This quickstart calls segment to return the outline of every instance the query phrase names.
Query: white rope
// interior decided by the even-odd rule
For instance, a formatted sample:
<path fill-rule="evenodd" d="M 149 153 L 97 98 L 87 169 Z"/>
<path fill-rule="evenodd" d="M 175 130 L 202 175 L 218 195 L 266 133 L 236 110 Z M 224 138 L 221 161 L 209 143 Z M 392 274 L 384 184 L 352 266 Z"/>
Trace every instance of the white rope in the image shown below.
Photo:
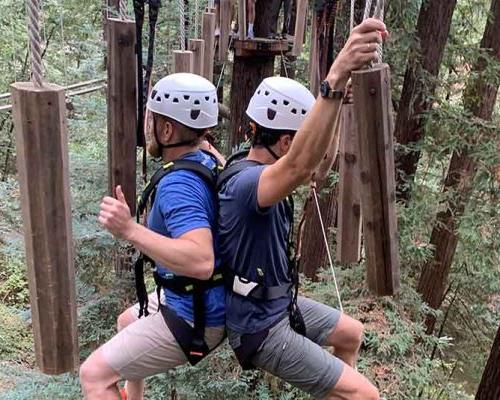
<path fill-rule="evenodd" d="M 333 262 L 325 229 L 322 216 L 317 193 L 315 186 L 312 186 L 313 196 L 315 201 L 318 217 L 320 224 L 324 241 L 325 247 L 327 254 L 330 267 L 333 278 L 340 311 L 343 312 L 343 307 L 340 294 L 335 272 Z"/>
<path fill-rule="evenodd" d="M 214 0 L 209 0 L 208 4 L 208 8 L 212 9 L 215 8 L 214 5 Z"/>
<path fill-rule="evenodd" d="M 222 81 L 222 78 L 224 74 L 227 61 L 227 56 L 226 58 L 226 62 L 225 60 L 221 69 L 221 73 L 220 74 L 217 82 L 216 89 L 218 90 L 220 85 Z M 228 47 L 228 53 L 233 41 L 233 36 L 231 36 L 230 41 Z"/>
<path fill-rule="evenodd" d="M 280 49 L 281 55 L 281 59 L 282 63 L 285 73 L 286 78 L 288 78 L 289 77 L 287 65 L 287 62 L 283 53 L 283 51 L 284 50 Z"/>
<path fill-rule="evenodd" d="M 185 21 L 185 17 L 184 0 L 178 0 L 179 8 L 179 13 L 180 33 L 180 42 L 181 40 L 180 49 L 183 51 L 187 50 L 186 49 L 186 42 Z"/>
<path fill-rule="evenodd" d="M 195 0 L 195 4 L 194 5 L 195 9 L 194 20 L 194 36 L 197 40 L 199 38 L 198 33 L 199 29 L 199 0 Z"/>
<path fill-rule="evenodd" d="M 385 1 L 383 0 L 378 0 L 374 13 L 374 18 L 378 18 L 379 19 L 383 22 L 384 21 L 384 17 Z M 378 55 L 377 59 L 377 63 L 382 63 L 383 49 L 382 43 L 378 45 L 377 46 L 377 55 Z"/>
<path fill-rule="evenodd" d="M 126 0 L 119 0 L 119 15 L 121 20 L 125 20 L 128 19 L 127 3 Z"/>
<path fill-rule="evenodd" d="M 39 0 L 29 0 L 27 4 L 28 18 L 28 32 L 30 48 L 31 58 L 32 74 L 31 79 L 33 84 L 38 87 L 42 87 L 43 83 L 43 72 L 41 43 L 40 28 L 40 4 Z"/>
<path fill-rule="evenodd" d="M 354 26 L 354 22 L 355 4 L 355 0 L 351 0 L 350 3 L 350 33 L 352 33 Z"/>
<path fill-rule="evenodd" d="M 371 11 L 372 4 L 372 0 L 366 0 L 365 8 L 364 13 L 363 20 L 368 19 Z"/>

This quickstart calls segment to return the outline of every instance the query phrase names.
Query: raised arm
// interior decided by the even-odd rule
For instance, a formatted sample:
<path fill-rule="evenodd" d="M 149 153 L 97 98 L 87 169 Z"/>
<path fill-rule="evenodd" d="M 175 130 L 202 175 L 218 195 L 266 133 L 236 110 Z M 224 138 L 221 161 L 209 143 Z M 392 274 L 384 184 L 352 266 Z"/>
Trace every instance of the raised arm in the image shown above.
<path fill-rule="evenodd" d="M 309 180 L 332 143 L 332 136 L 337 130 L 342 100 L 326 99 L 319 97 L 298 131 L 287 154 L 275 163 L 264 170 L 260 178 L 258 188 L 258 200 L 259 206 L 264 207 L 270 206 L 280 201 L 293 192 L 295 188 Z M 344 90 L 352 70 L 358 69 L 377 58 L 377 45 L 387 33 L 385 25 L 378 19 L 368 19 L 354 29 L 346 44 L 334 62 L 326 78 L 332 89 Z"/>

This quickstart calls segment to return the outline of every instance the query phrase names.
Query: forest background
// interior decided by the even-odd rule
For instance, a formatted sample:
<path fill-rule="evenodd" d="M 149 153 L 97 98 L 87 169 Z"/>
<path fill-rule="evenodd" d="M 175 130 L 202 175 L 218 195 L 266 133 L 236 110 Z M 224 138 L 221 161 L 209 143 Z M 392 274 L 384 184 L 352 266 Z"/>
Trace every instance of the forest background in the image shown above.
<path fill-rule="evenodd" d="M 417 23 L 425 4 L 437 2 L 412 0 L 389 0 L 385 20 L 392 37 L 384 48 L 384 61 L 391 66 L 394 109 L 396 113 L 406 104 L 413 104 L 414 98 L 404 98 L 409 69 L 418 79 L 426 106 L 421 114 L 422 140 L 395 146 L 398 154 L 418 154 L 415 179 L 401 179 L 398 196 L 398 216 L 402 287 L 400 294 L 394 297 L 374 298 L 367 290 L 364 278 L 365 264 L 335 265 L 346 312 L 364 321 L 367 329 L 358 368 L 378 385 L 388 399 L 474 399 L 500 320 L 500 272 L 498 200 L 500 177 L 499 135 L 500 107 L 494 95 L 491 116 L 479 118 L 470 104 L 481 104 L 486 99 L 481 90 L 469 91 L 478 80 L 497 89 L 500 83 L 500 63 L 497 55 L 479 49 L 485 27 L 497 0 L 458 0 L 453 7 L 450 29 L 435 75 L 421 69 L 424 62 Z M 76 251 L 78 321 L 81 360 L 115 333 L 116 317 L 134 298 L 131 274 L 116 274 L 110 250 L 116 243 L 97 223 L 98 204 L 107 189 L 106 93 L 104 88 L 72 99 L 67 106 L 74 244 Z M 80 399 L 81 393 L 77 376 L 70 374 L 50 378 L 38 372 L 35 366 L 25 262 L 13 126 L 10 112 L 0 112 L 0 318 L 0 399 Z M 106 76 L 104 59 L 106 47 L 103 37 L 103 16 L 108 13 L 100 0 L 44 0 L 42 6 L 45 80 L 62 86 Z M 148 380 L 147 398 L 194 399 L 307 399 L 305 395 L 272 377 L 257 371 L 242 373 L 228 347 L 224 345 L 218 352 L 194 368 L 183 367 Z M 11 82 L 29 80 L 25 2 L 0 0 L 0 93 L 8 92 Z M 425 302 L 425 289 L 419 285 L 422 273 L 433 261 L 436 242 L 433 232 L 441 227 L 446 211 L 451 217 L 458 242 L 449 273 L 445 277 L 445 293 L 435 310 Z M 164 1 L 159 16 L 153 82 L 172 71 L 172 50 L 179 48 L 178 2 Z M 309 296 L 332 305 L 337 305 L 332 278 L 326 268 L 313 272 L 318 279 L 304 279 L 303 291 Z M 295 70 L 296 78 L 307 86 L 309 82 L 310 18 L 308 24 L 304 53 L 295 61 L 288 60 L 288 68 Z M 329 1 L 336 8 L 334 33 L 346 31 L 349 0 Z M 450 163 L 457 162 L 457 154 L 470 163 L 456 185 L 450 184 Z M 224 87 L 224 104 L 230 104 L 229 92 L 232 70 L 230 56 L 221 80 Z M 215 133 L 219 145 L 226 148 L 228 123 L 224 120 Z M 338 174 L 333 170 L 322 196 L 334 195 Z M 331 247 L 335 253 L 336 229 L 333 221 L 330 229 Z M 432 330 L 426 324 L 430 315 L 437 320 Z M 280 73 L 282 59 L 276 57 L 276 73 Z M 188 19 L 193 22 L 195 10 L 188 8 Z M 195 29 L 191 22 L 188 28 L 191 38 Z M 338 52 L 338 44 L 334 40 L 331 51 Z M 303 200 L 308 194 L 304 189 L 298 194 Z M 478 58 L 486 67 L 478 70 Z M 2 104 L 8 104 L 11 99 L 1 98 Z"/>

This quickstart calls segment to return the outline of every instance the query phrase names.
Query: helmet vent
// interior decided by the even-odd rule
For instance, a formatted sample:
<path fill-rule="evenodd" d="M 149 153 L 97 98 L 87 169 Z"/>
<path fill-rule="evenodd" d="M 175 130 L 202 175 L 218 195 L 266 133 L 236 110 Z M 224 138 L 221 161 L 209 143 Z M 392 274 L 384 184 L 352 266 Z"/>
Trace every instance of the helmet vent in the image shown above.
<path fill-rule="evenodd" d="M 264 96 L 268 96 L 270 93 L 270 92 L 266 90 L 264 94 L 266 95 Z"/>
<path fill-rule="evenodd" d="M 161 97 L 159 96 L 157 96 L 156 99 L 157 102 L 161 102 Z"/>
<path fill-rule="evenodd" d="M 283 104 L 286 106 L 287 106 L 291 103 L 287 100 L 283 100 Z"/>
<path fill-rule="evenodd" d="M 173 99 L 173 103 L 179 103 L 179 99 L 177 97 Z"/>
<path fill-rule="evenodd" d="M 306 115 L 307 111 L 304 109 L 302 109 L 301 113 L 303 114 L 301 115 Z"/>
<path fill-rule="evenodd" d="M 276 111 L 269 108 L 267 110 L 267 116 L 270 121 L 274 120 L 276 116 Z"/>
<path fill-rule="evenodd" d="M 194 120 L 198 119 L 198 118 L 200 114 L 200 110 L 191 110 L 190 115 L 191 119 Z"/>
<path fill-rule="evenodd" d="M 277 105 L 277 101 L 278 100 L 274 99 L 272 100 L 272 104 Z"/>
<path fill-rule="evenodd" d="M 292 114 L 297 114 L 297 109 L 293 108 L 291 111 Z"/>
<path fill-rule="evenodd" d="M 154 99 L 156 97 L 157 91 L 155 90 L 153 90 L 151 95 L 151 99 Z"/>
<path fill-rule="evenodd" d="M 182 96 L 185 98 L 183 99 L 187 101 L 191 98 L 189 97 L 191 96 L 187 95 Z"/>
<path fill-rule="evenodd" d="M 167 99 L 168 100 L 170 96 L 171 95 L 167 93 L 164 95 L 165 99 Z"/>
<path fill-rule="evenodd" d="M 208 102 L 210 99 L 210 97 L 209 96 L 205 96 L 205 100 Z"/>
<path fill-rule="evenodd" d="M 259 96 L 261 94 L 261 90 L 258 90 L 257 93 Z"/>
<path fill-rule="evenodd" d="M 213 98 L 213 102 L 215 105 L 216 101 L 216 98 Z"/>
<path fill-rule="evenodd" d="M 194 105 L 200 105 L 200 102 L 197 98 L 194 102 Z"/>

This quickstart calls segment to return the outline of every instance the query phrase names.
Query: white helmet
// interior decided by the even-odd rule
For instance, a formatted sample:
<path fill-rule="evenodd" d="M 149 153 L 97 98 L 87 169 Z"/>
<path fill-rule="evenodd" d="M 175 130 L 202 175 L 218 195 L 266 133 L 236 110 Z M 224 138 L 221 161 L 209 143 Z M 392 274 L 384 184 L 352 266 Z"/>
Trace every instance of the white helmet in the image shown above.
<path fill-rule="evenodd" d="M 153 112 L 166 116 L 188 127 L 195 129 L 201 129 L 210 128 L 216 126 L 218 121 L 218 103 L 216 89 L 212 83 L 203 77 L 189 73 L 174 73 L 163 78 L 155 84 L 147 101 L 147 108 Z"/>
<path fill-rule="evenodd" d="M 283 77 L 270 77 L 263 80 L 252 97 L 245 113 L 259 125 L 265 128 L 280 130 L 288 130 L 297 131 L 315 102 L 315 98 L 310 91 L 301 84 L 291 79 Z"/>

